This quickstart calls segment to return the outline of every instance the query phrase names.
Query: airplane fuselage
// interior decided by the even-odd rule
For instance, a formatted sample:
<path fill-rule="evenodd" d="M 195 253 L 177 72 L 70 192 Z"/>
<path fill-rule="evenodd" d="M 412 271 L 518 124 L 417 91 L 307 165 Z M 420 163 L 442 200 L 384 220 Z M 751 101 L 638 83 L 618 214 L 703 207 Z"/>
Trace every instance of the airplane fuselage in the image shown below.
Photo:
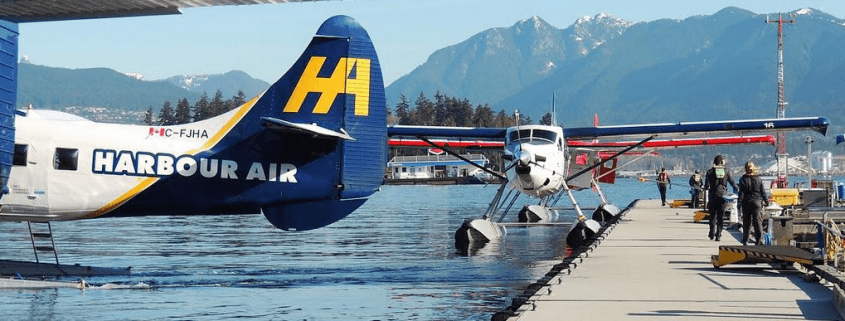
<path fill-rule="evenodd" d="M 95 123 L 75 116 L 47 110 L 31 110 L 25 115 L 16 117 L 15 161 L 10 174 L 9 194 L 3 197 L 0 220 L 65 220 L 96 217 L 111 212 L 159 181 L 184 181 L 182 188 L 172 190 L 166 201 L 181 200 L 180 205 L 154 208 L 156 202 L 147 202 L 122 209 L 122 211 L 189 212 L 191 207 L 210 210 L 225 201 L 230 207 L 258 213 L 258 203 L 243 196 L 242 204 L 235 199 L 217 199 L 202 197 L 182 197 L 187 193 L 231 186 L 232 190 L 242 189 L 244 185 L 256 185 L 266 182 L 290 186 L 297 185 L 297 166 L 285 161 L 283 156 L 273 160 L 263 157 L 250 158 L 248 154 L 237 157 L 211 150 L 255 102 L 251 102 L 224 115 L 204 121 L 174 126 L 144 126 Z"/>
<path fill-rule="evenodd" d="M 26 110 L 15 116 L 15 144 L 7 195 L 0 198 L 0 221 L 44 221 L 151 215 L 263 214 L 278 229 L 308 230 L 322 227 L 345 217 L 364 203 L 381 185 L 386 159 L 386 105 L 383 82 L 377 56 L 367 33 L 357 22 L 347 16 L 335 16 L 323 23 L 303 53 L 286 73 L 263 93 L 229 112 L 212 118 L 187 124 L 166 126 L 145 126 L 96 123 L 64 113 L 44 110 Z"/>
<path fill-rule="evenodd" d="M 529 125 L 508 128 L 506 136 L 505 155 L 509 155 L 513 162 L 507 172 L 508 179 L 512 187 L 523 193 L 536 197 L 543 197 L 554 194 L 561 190 L 567 173 L 568 161 L 562 128 L 558 126 Z"/>

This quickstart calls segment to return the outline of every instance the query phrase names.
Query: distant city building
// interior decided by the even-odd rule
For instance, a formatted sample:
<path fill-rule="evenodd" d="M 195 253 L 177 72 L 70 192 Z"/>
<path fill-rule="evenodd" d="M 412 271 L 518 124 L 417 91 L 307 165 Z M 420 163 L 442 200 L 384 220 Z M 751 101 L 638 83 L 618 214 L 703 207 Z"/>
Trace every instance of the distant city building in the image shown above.
<path fill-rule="evenodd" d="M 393 179 L 420 179 L 450 177 L 466 177 L 475 175 L 479 173 L 484 173 L 482 170 L 454 156 L 448 155 L 428 155 L 424 156 L 397 156 L 390 160 L 387 165 L 389 170 L 388 178 Z M 488 166 L 489 160 L 482 154 L 466 154 L 461 156 L 480 166 Z"/>

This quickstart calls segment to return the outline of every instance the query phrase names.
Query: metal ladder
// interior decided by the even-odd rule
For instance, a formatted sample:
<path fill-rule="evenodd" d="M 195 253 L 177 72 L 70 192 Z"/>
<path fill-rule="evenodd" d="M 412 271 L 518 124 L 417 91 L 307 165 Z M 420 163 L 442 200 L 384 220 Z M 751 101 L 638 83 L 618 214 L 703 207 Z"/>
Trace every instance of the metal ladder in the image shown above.
<path fill-rule="evenodd" d="M 27 222 L 31 238 L 33 248 L 36 260 L 36 263 L 40 263 L 38 253 L 39 251 L 44 252 L 52 252 L 57 266 L 59 262 L 52 233 L 52 229 L 49 221 L 47 222 Z M 41 225 L 41 228 L 33 232 L 33 224 L 37 225 Z M 50 242 L 49 245 L 45 244 L 41 245 L 41 243 L 45 243 L 48 238 Z M 46 232 L 43 227 L 46 223 Z"/>

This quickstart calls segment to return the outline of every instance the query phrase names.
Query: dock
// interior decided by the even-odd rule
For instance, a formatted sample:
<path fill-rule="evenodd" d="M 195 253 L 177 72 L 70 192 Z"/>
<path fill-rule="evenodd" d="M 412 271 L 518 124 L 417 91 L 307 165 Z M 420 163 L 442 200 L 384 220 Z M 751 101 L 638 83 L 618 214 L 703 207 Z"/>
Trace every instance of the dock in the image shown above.
<path fill-rule="evenodd" d="M 530 296 L 519 300 L 518 308 L 498 313 L 491 319 L 514 320 L 609 320 L 632 319 L 691 320 L 711 319 L 720 320 L 779 319 L 841 320 L 842 293 L 834 283 L 821 281 L 798 264 L 731 264 L 716 268 L 711 260 L 711 256 L 719 254 L 719 246 L 741 246 L 741 233 L 734 229 L 724 229 L 719 243 L 708 238 L 708 223 L 693 223 L 694 209 L 662 207 L 659 200 L 640 200 L 627 210 L 616 225 L 602 236 L 600 242 L 582 253 L 558 272 L 549 274 L 534 286 Z"/>
<path fill-rule="evenodd" d="M 82 277 L 96 276 L 117 275 L 122 275 L 126 276 L 130 275 L 131 267 L 123 268 L 108 268 L 77 265 L 69 265 L 42 263 L 8 260 L 0 260 L 0 276 L 11 276 L 34 277 L 42 278 L 43 277 L 65 277 L 69 276 Z"/>

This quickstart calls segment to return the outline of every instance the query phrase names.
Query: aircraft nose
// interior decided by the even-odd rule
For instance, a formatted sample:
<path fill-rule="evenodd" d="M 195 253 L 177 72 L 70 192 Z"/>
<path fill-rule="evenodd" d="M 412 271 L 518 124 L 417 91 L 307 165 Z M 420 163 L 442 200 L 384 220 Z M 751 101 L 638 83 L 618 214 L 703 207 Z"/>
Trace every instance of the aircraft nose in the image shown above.
<path fill-rule="evenodd" d="M 525 150 L 520 150 L 518 156 L 519 156 L 518 161 L 519 161 L 519 165 L 524 167 L 529 165 L 531 161 L 531 154 L 529 151 Z"/>

